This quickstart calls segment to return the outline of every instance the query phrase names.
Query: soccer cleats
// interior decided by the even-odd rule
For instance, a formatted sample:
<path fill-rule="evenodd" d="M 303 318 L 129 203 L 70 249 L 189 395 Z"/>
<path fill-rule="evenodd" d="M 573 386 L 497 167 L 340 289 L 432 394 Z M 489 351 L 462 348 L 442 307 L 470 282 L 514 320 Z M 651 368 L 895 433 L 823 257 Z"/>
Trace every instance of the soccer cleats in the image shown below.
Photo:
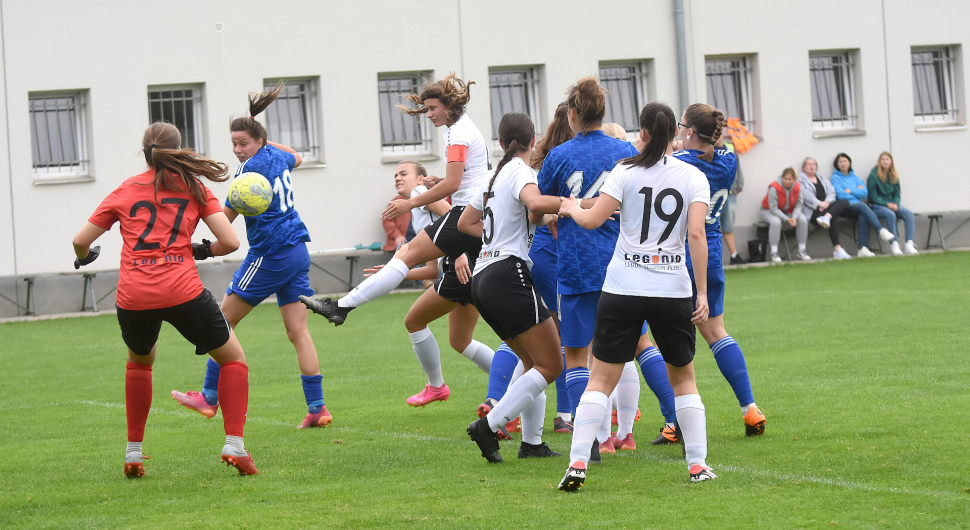
<path fill-rule="evenodd" d="M 445 383 L 440 387 L 432 387 L 429 383 L 422 391 L 412 396 L 407 399 L 407 404 L 414 407 L 423 407 L 430 403 L 437 401 L 447 401 L 450 396 L 450 390 Z"/>
<path fill-rule="evenodd" d="M 590 457 L 588 461 L 590 465 L 598 465 L 602 463 L 602 460 L 599 448 L 601 445 L 594 440 L 591 446 Z"/>
<path fill-rule="evenodd" d="M 578 491 L 582 486 L 586 477 L 586 465 L 581 461 L 577 460 L 576 462 L 573 462 L 567 470 L 565 476 L 559 484 L 558 489 L 562 491 Z"/>
<path fill-rule="evenodd" d="M 186 408 L 197 412 L 207 418 L 211 418 L 215 416 L 218 409 L 218 405 L 209 405 L 202 394 L 195 391 L 191 391 L 184 393 L 172 390 L 171 395 L 176 401 Z"/>
<path fill-rule="evenodd" d="M 522 442 L 518 454 L 519 459 L 539 457 L 538 458 L 561 456 L 564 456 L 562 454 L 552 450 L 547 444 L 543 442 L 537 445 Z"/>
<path fill-rule="evenodd" d="M 308 413 L 304 420 L 298 427 L 298 429 L 302 429 L 320 427 L 325 427 L 331 424 L 333 419 L 331 414 L 327 410 L 326 406 L 322 406 L 321 410 L 316 413 Z"/>
<path fill-rule="evenodd" d="M 553 423 L 554 431 L 556 433 L 562 433 L 571 434 L 574 428 L 572 423 L 563 419 L 562 417 L 556 416 Z"/>
<path fill-rule="evenodd" d="M 476 412 L 478 417 L 481 418 L 485 417 L 495 406 L 497 403 L 493 398 L 487 398 L 483 403 L 479 405 Z"/>
<path fill-rule="evenodd" d="M 337 326 L 342 325 L 345 321 L 347 315 L 353 308 L 346 308 L 338 306 L 338 302 L 329 298 L 315 299 L 301 294 L 298 299 L 310 310 L 317 314 L 324 316 L 329 321 Z"/>
<path fill-rule="evenodd" d="M 680 442 L 675 429 L 665 425 L 661 430 L 659 436 L 651 442 L 651 445 L 672 445 Z"/>
<path fill-rule="evenodd" d="M 124 473 L 127 478 L 139 478 L 145 476 L 145 469 L 143 465 L 143 459 L 149 459 L 150 457 L 146 455 L 143 455 L 141 451 L 132 451 L 126 453 L 126 461 L 124 469 Z"/>
<path fill-rule="evenodd" d="M 617 411 L 613 409 L 611 417 L 611 426 L 618 426 L 618 422 Z M 635 416 L 634 421 L 640 421 L 641 417 L 640 409 L 637 408 Z"/>
<path fill-rule="evenodd" d="M 695 464 L 689 468 L 690 481 L 695 483 L 698 482 L 708 481 L 717 478 L 712 469 L 706 466 L 698 464 Z"/>
<path fill-rule="evenodd" d="M 501 463 L 503 460 L 499 452 L 499 444 L 497 434 L 490 429 L 487 418 L 480 418 L 469 425 L 466 430 L 471 439 L 477 443 L 483 457 L 490 463 Z"/>
<path fill-rule="evenodd" d="M 521 421 L 520 417 L 517 417 L 511 421 L 507 423 L 505 427 L 508 432 L 513 433 L 517 433 L 522 431 L 521 426 Z"/>
<path fill-rule="evenodd" d="M 259 473 L 253 462 L 251 455 L 247 453 L 245 456 L 237 456 L 225 454 L 222 454 L 221 459 L 228 466 L 235 467 L 241 476 L 248 475 L 255 475 Z"/>
<path fill-rule="evenodd" d="M 605 442 L 599 443 L 599 452 L 602 454 L 615 454 L 616 450 L 613 441 L 613 437 L 609 437 Z"/>
<path fill-rule="evenodd" d="M 636 444 L 633 437 L 632 433 L 628 433 L 626 437 L 622 439 L 615 437 L 612 438 L 614 447 L 617 451 L 632 451 L 637 449 Z"/>
<path fill-rule="evenodd" d="M 766 419 L 763 413 L 756 406 L 752 406 L 743 417 L 745 425 L 746 436 L 755 436 L 764 434 L 765 431 Z"/>

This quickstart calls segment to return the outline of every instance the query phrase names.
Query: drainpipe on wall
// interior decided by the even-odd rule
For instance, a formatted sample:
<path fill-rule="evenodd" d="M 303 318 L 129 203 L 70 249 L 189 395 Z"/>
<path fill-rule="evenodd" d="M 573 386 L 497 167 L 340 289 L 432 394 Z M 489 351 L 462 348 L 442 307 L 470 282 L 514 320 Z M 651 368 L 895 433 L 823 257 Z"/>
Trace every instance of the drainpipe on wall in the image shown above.
<path fill-rule="evenodd" d="M 674 0 L 674 9 L 678 71 L 680 111 L 675 114 L 680 117 L 689 104 L 688 81 L 688 67 L 687 62 L 686 37 L 684 7 L 684 0 Z"/>

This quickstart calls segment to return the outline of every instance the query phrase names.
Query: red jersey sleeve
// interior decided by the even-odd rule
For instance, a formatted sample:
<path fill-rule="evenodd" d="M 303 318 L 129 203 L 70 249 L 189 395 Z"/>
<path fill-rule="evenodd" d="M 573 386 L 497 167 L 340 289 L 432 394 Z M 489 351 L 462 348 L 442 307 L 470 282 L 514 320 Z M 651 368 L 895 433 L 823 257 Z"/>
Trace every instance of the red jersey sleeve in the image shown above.
<path fill-rule="evenodd" d="M 221 202 L 208 187 L 203 185 L 206 195 L 206 204 L 200 208 L 200 219 L 204 219 L 211 215 L 224 211 Z"/>
<path fill-rule="evenodd" d="M 121 188 L 119 187 L 105 198 L 93 214 L 89 217 L 88 221 L 93 224 L 106 230 L 110 230 L 113 224 L 119 221 L 118 212 L 118 202 Z"/>

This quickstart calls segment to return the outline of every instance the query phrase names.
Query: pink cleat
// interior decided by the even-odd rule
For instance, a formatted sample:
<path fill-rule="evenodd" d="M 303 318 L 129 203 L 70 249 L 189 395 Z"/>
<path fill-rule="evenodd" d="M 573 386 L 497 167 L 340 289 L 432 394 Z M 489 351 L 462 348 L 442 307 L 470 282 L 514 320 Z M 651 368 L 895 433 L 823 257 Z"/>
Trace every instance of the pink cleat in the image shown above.
<path fill-rule="evenodd" d="M 308 413 L 304 420 L 297 428 L 301 429 L 319 427 L 326 427 L 332 423 L 332 416 L 327 410 L 326 406 L 322 406 L 321 410 L 317 413 Z"/>
<path fill-rule="evenodd" d="M 412 396 L 407 399 L 407 404 L 416 407 L 423 407 L 430 403 L 437 401 L 447 401 L 450 395 L 450 391 L 447 385 L 444 384 L 440 387 L 433 387 L 428 385 L 420 392 Z"/>
<path fill-rule="evenodd" d="M 629 451 L 636 450 L 636 444 L 633 437 L 632 433 L 628 433 L 628 435 L 623 439 L 619 439 L 615 436 L 612 438 L 614 446 L 616 450 L 625 451 Z"/>
<path fill-rule="evenodd" d="M 204 397 L 200 392 L 192 391 L 185 393 L 178 392 L 173 390 L 171 393 L 173 398 L 183 406 L 190 410 L 196 411 L 206 418 L 211 418 L 215 416 L 218 409 L 218 405 L 210 405 L 206 402 Z"/>
<path fill-rule="evenodd" d="M 221 457 L 222 462 L 225 462 L 227 466 L 231 466 L 236 468 L 241 476 L 248 475 L 254 475 L 258 474 L 258 470 L 256 468 L 251 456 L 248 452 L 246 456 L 238 456 L 223 454 Z"/>
<path fill-rule="evenodd" d="M 616 449 L 614 445 L 614 437 L 608 437 L 607 441 L 599 444 L 599 452 L 602 454 L 612 454 L 616 453 Z"/>

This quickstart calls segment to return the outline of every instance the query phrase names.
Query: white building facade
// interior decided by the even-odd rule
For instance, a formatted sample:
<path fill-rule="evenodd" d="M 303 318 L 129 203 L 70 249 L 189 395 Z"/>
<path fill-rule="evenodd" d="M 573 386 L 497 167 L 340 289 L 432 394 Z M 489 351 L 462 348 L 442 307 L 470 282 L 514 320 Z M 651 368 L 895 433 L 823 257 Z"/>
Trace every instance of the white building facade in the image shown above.
<path fill-rule="evenodd" d="M 636 130 L 636 114 L 646 101 L 666 101 L 678 112 L 681 103 L 673 0 L 574 0 L 519 2 L 500 0 L 223 1 L 173 0 L 155 3 L 123 1 L 0 0 L 3 104 L 0 109 L 0 249 L 0 276 L 72 271 L 71 239 L 105 196 L 126 178 L 144 170 L 140 139 L 151 120 L 164 119 L 180 126 L 184 144 L 235 167 L 228 131 L 229 119 L 248 114 L 246 94 L 285 79 L 288 85 L 279 101 L 260 117 L 272 139 L 300 150 L 305 163 L 292 174 L 296 205 L 313 238 L 312 251 L 384 241 L 380 213 L 394 194 L 392 176 L 398 160 L 415 158 L 443 177 L 441 132 L 394 109 L 406 94 L 452 71 L 474 83 L 467 112 L 487 137 L 505 111 L 525 111 L 543 131 L 569 85 L 585 75 L 598 75 L 611 92 L 607 119 Z M 736 227 L 753 226 L 768 183 L 809 155 L 819 160 L 820 172 L 829 175 L 836 153 L 849 153 L 856 173 L 865 179 L 881 151 L 891 151 L 902 180 L 903 204 L 916 212 L 969 209 L 970 185 L 963 158 L 970 146 L 966 125 L 965 44 L 970 43 L 970 3 L 963 0 L 754 0 L 742 2 L 684 0 L 688 97 L 691 102 L 709 102 L 743 121 L 762 141 L 740 158 L 747 184 L 738 201 Z M 115 229 L 100 240 L 104 254 L 92 269 L 116 269 L 122 241 Z M 210 186 L 219 194 L 227 192 L 227 183 Z"/>

